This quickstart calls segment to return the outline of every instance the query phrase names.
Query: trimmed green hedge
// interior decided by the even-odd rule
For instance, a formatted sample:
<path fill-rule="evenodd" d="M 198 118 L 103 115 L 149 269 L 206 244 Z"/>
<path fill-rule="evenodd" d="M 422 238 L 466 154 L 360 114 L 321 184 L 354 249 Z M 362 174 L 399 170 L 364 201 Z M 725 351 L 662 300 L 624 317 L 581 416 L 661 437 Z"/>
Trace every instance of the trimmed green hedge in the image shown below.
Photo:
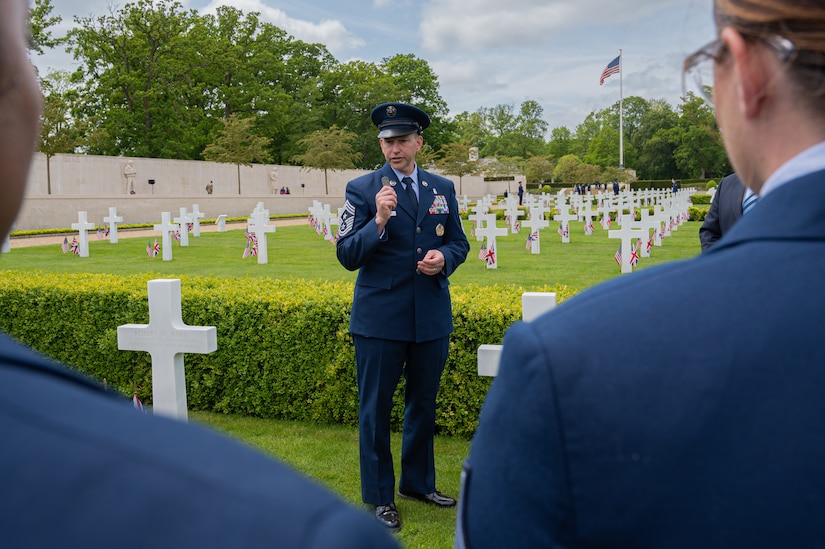
<path fill-rule="evenodd" d="M 185 355 L 188 404 L 190 409 L 264 417 L 356 425 L 358 407 L 353 344 L 348 329 L 353 284 L 263 279 L 228 279 L 204 277 L 181 277 L 183 321 L 192 326 L 217 326 L 218 350 L 209 355 L 189 354 Z M 151 363 L 149 353 L 117 350 L 117 328 L 124 323 L 148 324 L 147 283 L 153 276 L 61 275 L 32 272 L 0 271 L 0 328 L 39 351 L 75 367 L 130 395 L 134 387 L 142 401 L 151 403 Z M 437 427 L 442 434 L 470 437 L 476 428 L 479 411 L 492 379 L 477 376 L 476 352 L 479 345 L 500 343 L 507 328 L 521 316 L 521 288 L 465 286 L 452 289 L 455 328 L 438 398 Z M 401 426 L 403 415 L 403 387 L 399 387 L 393 419 L 395 429 Z M 560 302 L 576 292 L 564 286 L 536 290 L 555 291 Z"/>

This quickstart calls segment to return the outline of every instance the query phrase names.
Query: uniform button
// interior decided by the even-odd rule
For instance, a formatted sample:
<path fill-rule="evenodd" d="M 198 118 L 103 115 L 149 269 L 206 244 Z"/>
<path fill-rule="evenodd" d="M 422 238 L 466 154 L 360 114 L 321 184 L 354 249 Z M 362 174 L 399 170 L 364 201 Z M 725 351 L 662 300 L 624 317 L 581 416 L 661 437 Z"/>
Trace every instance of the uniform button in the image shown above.
<path fill-rule="evenodd" d="M 417 254 L 420 254 L 424 251 L 420 248 L 417 248 L 416 251 Z"/>
<path fill-rule="evenodd" d="M 417 227 L 416 230 L 416 234 L 421 233 L 421 229 L 422 231 L 421 227 Z"/>

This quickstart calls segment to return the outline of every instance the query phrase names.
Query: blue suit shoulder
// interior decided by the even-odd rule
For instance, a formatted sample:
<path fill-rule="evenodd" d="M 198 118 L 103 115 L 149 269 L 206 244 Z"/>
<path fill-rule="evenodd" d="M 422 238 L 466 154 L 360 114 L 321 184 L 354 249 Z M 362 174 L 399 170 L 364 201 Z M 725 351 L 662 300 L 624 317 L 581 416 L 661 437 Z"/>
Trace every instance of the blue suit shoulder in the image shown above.
<path fill-rule="evenodd" d="M 340 499 L 315 482 L 271 458 L 210 429 L 137 412 L 127 398 L 115 397 L 59 364 L 53 364 L 0 334 L 0 423 L 3 427 L 3 490 L 0 494 L 0 512 L 4 518 L 4 540 L 11 546 L 57 546 L 69 539 L 81 546 L 145 547 L 145 537 L 138 533 L 150 531 L 155 539 L 182 547 L 278 546 L 283 547 L 398 547 L 392 538 L 366 513 Z"/>

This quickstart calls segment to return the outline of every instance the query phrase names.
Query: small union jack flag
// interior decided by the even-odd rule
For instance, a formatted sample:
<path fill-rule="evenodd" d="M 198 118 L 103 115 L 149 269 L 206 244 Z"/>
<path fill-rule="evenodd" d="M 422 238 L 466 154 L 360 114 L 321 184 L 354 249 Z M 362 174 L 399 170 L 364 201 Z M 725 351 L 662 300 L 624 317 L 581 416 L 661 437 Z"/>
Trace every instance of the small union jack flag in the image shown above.
<path fill-rule="evenodd" d="M 485 258 L 484 258 L 487 262 L 488 267 L 496 265 L 496 259 L 494 245 L 491 244 L 490 248 L 487 249 L 485 254 Z"/>

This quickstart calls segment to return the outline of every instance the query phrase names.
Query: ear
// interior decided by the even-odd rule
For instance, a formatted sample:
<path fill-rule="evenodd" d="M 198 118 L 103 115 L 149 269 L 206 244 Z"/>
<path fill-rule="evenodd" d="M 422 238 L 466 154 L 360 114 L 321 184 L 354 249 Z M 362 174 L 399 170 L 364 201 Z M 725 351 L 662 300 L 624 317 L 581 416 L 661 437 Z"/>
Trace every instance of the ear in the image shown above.
<path fill-rule="evenodd" d="M 760 113 L 770 80 L 770 75 L 775 73 L 768 68 L 775 65 L 775 59 L 761 42 L 745 40 L 740 33 L 728 27 L 723 29 L 720 36 L 725 43 L 732 62 L 730 68 L 740 111 L 747 117 L 756 117 Z"/>

